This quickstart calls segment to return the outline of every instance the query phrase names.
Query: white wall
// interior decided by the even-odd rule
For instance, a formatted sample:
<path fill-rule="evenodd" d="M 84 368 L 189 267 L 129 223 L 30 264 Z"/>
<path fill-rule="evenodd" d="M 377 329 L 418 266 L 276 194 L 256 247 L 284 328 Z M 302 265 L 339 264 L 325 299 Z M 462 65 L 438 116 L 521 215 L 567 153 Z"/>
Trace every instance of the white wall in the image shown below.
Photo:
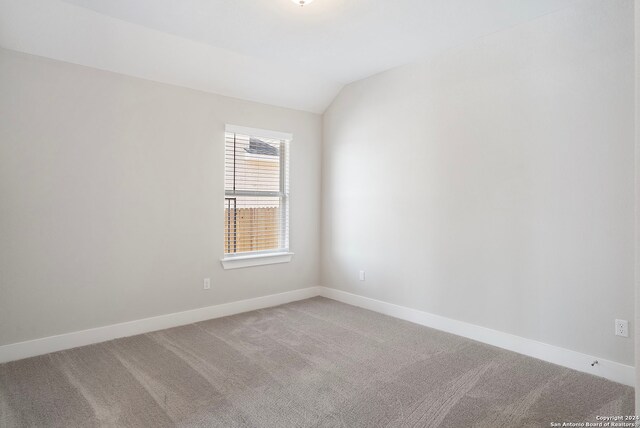
<path fill-rule="evenodd" d="M 627 0 L 589 1 L 484 38 L 428 62 L 405 66 L 347 86 L 324 115 L 321 277 L 323 285 L 453 318 L 626 364 L 633 364 L 633 339 L 613 336 L 614 318 L 634 319 L 634 105 L 633 2 Z M 366 270 L 367 280 L 358 282 L 359 269 Z"/>
<path fill-rule="evenodd" d="M 318 285 L 321 131 L 321 116 L 218 96 L 12 52 L 0 49 L 0 345 L 141 318 Z M 292 132 L 291 157 L 291 248 L 295 253 L 292 263 L 223 271 L 219 261 L 223 254 L 223 213 L 224 123 Z M 212 290 L 201 290 L 204 277 L 212 277 Z"/>
<path fill-rule="evenodd" d="M 635 10 L 634 20 L 635 40 L 635 168 L 635 191 L 636 213 L 636 224 L 635 237 L 636 241 L 635 252 L 636 257 L 635 274 L 635 298 L 636 303 L 635 310 L 635 314 L 636 326 L 640 321 L 640 214 L 640 175 L 639 171 L 640 167 L 640 0 L 634 0 Z M 635 329 L 635 366 L 640 368 L 640 329 Z M 635 394 L 636 404 L 636 414 L 640 414 L 640 392 Z M 636 391 L 640 391 L 640 370 L 636 370 Z"/>

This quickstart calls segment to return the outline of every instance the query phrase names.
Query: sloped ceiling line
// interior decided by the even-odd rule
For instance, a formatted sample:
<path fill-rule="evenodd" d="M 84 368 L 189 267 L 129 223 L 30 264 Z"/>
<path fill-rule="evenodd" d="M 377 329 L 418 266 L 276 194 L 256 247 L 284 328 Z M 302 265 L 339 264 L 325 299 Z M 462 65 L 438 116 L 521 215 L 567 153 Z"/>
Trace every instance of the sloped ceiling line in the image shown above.
<path fill-rule="evenodd" d="M 446 50 L 486 35 L 561 9 L 581 0 L 318 0 L 302 8 L 286 0 L 0 0 L 0 47 L 146 79 L 278 106 L 322 114 L 344 85 L 401 65 L 430 58 Z"/>

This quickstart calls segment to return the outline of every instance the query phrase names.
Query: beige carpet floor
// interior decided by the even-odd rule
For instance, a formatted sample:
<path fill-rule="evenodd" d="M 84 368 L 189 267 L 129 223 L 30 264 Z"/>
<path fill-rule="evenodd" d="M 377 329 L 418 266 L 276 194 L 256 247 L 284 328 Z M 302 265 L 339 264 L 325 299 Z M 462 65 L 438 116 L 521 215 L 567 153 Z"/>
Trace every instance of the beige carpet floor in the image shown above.
<path fill-rule="evenodd" d="M 60 352 L 0 365 L 0 426 L 5 427 L 171 427 L 549 427 L 551 422 L 581 422 L 595 419 L 595 415 L 633 415 L 634 392 L 632 388 L 462 338 L 319 297 L 300 302 Z"/>

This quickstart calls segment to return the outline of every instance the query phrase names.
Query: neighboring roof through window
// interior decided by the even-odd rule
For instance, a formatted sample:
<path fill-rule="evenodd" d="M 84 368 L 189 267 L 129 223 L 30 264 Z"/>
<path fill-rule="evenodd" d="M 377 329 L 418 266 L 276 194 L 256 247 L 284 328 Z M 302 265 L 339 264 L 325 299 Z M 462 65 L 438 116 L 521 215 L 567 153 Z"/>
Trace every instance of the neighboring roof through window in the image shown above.
<path fill-rule="evenodd" d="M 279 156 L 279 149 L 276 147 L 259 139 L 251 137 L 249 147 L 244 149 L 247 153 L 264 155 L 273 156 Z"/>

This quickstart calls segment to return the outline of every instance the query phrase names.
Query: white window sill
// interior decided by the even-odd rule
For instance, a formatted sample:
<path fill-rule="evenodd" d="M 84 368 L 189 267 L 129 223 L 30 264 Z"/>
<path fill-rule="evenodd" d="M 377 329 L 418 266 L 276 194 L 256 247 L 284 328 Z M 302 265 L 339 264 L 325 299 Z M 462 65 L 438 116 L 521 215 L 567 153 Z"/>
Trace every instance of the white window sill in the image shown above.
<path fill-rule="evenodd" d="M 288 252 L 283 253 L 277 253 L 242 256 L 234 256 L 221 259 L 222 266 L 225 270 L 230 269 L 235 269 L 256 266 L 290 262 L 294 253 Z"/>

